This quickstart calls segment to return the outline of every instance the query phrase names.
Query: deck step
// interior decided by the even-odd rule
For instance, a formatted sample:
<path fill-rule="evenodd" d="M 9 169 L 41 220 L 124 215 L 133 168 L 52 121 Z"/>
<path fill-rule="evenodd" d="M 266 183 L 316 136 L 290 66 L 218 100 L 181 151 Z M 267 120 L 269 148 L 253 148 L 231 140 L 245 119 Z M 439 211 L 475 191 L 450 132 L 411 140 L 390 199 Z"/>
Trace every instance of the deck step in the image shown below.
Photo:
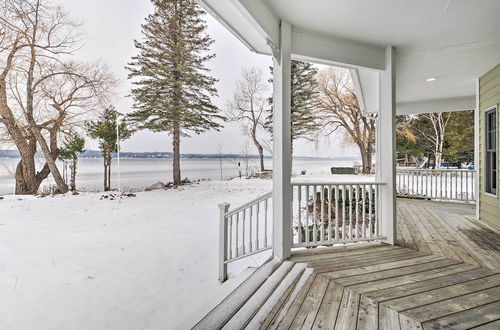
<path fill-rule="evenodd" d="M 245 303 L 266 281 L 281 264 L 282 262 L 275 258 L 269 260 L 260 267 L 233 291 L 219 304 L 192 328 L 196 330 L 215 329 L 221 329 Z"/>
<path fill-rule="evenodd" d="M 258 311 L 253 317 L 246 327 L 246 329 L 257 329 L 262 327 L 267 328 L 267 326 L 270 322 L 266 322 L 271 314 L 276 314 L 287 299 L 301 277 L 306 268 L 306 264 L 304 263 L 294 264 L 290 271 L 276 288 Z"/>
<path fill-rule="evenodd" d="M 284 261 L 272 274 L 258 289 L 237 311 L 224 326 L 223 329 L 240 329 L 244 328 L 271 295 L 291 270 L 294 264 L 292 261 Z"/>

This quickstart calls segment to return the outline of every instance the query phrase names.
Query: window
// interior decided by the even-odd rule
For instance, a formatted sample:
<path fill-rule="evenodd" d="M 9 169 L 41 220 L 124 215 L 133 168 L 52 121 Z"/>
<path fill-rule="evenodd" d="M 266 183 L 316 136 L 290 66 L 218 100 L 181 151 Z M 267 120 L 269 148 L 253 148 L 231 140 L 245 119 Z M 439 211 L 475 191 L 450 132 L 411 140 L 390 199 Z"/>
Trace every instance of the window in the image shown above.
<path fill-rule="evenodd" d="M 489 110 L 485 113 L 485 182 L 485 192 L 496 195 L 497 189 L 497 129 L 496 108 Z"/>

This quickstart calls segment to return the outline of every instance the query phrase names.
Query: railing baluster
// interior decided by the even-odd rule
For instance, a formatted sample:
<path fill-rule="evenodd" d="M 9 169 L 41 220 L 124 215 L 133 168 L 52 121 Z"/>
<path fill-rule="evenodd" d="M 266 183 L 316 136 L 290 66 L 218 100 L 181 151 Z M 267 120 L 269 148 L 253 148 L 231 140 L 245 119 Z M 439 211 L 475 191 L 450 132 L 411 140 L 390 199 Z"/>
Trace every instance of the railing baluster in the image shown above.
<path fill-rule="evenodd" d="M 346 197 L 345 192 L 346 186 L 344 185 L 342 185 L 342 241 L 345 242 L 346 240 L 346 217 Z"/>
<path fill-rule="evenodd" d="M 229 258 L 233 258 L 232 243 L 233 229 L 232 225 L 233 223 L 233 215 L 231 215 L 228 219 L 228 223 L 229 229 L 228 227 L 229 237 L 229 245 L 228 243 L 229 249 L 229 255 L 228 253 Z"/>
<path fill-rule="evenodd" d="M 365 227 L 366 221 L 366 186 L 364 185 L 362 185 L 362 215 L 361 219 L 362 223 L 362 238 L 366 238 L 366 225 Z"/>
<path fill-rule="evenodd" d="M 355 228 L 355 237 L 358 238 L 359 238 L 359 187 L 357 184 L 355 187 Z"/>
<path fill-rule="evenodd" d="M 380 232 L 379 229 L 380 225 L 379 212 L 380 211 L 378 205 L 379 207 L 379 186 L 375 186 L 375 237 L 378 237 Z"/>
<path fill-rule="evenodd" d="M 353 197 L 353 186 L 351 185 L 349 185 L 349 239 L 353 240 L 353 207 L 352 203 Z"/>
<path fill-rule="evenodd" d="M 317 242 L 317 202 L 316 185 L 313 185 L 313 242 Z"/>
<path fill-rule="evenodd" d="M 372 208 L 373 198 L 372 185 L 369 185 L 369 211 L 368 215 L 369 225 L 369 235 L 370 239 L 372 237 L 373 227 L 372 215 L 373 207 Z"/>
<path fill-rule="evenodd" d="M 253 252 L 252 233 L 253 235 L 252 231 L 253 213 L 253 206 L 250 206 L 249 209 L 249 252 Z"/>
<path fill-rule="evenodd" d="M 264 202 L 264 245 L 266 248 L 268 244 L 267 240 L 268 224 L 267 225 L 268 219 L 268 215 L 267 217 L 268 209 L 268 202 L 269 198 L 266 198 Z"/>
<path fill-rule="evenodd" d="M 322 185 L 320 186 L 321 190 L 321 194 L 320 198 L 321 206 L 320 210 L 321 214 L 320 235 L 320 240 L 323 242 L 325 240 L 324 235 L 325 225 L 324 227 L 325 222 L 324 215 L 325 212 L 324 207 L 324 185 Z"/>
<path fill-rule="evenodd" d="M 301 198 L 302 186 L 300 185 L 297 186 L 298 193 L 297 198 L 298 202 L 297 204 L 298 208 L 297 213 L 298 211 L 298 242 L 299 244 L 302 243 L 302 231 L 303 225 L 302 227 L 301 210 L 301 202 L 302 204 Z"/>
<path fill-rule="evenodd" d="M 414 180 L 415 182 L 414 178 L 415 179 L 414 171 L 411 171 L 411 194 L 414 195 L 415 195 L 415 185 Z"/>
<path fill-rule="evenodd" d="M 469 200 L 468 195 L 468 172 L 464 172 L 465 176 L 465 180 L 462 180 L 462 191 L 465 191 L 463 195 L 462 193 L 462 201 L 464 198 L 467 202 Z"/>
<path fill-rule="evenodd" d="M 236 252 L 236 256 L 237 258 L 240 254 L 239 253 L 239 243 L 238 245 L 239 237 L 239 211 L 236 215 L 236 225 L 235 242 L 236 246 L 235 247 Z"/>
<path fill-rule="evenodd" d="M 259 226 L 260 208 L 260 203 L 262 202 L 258 202 L 256 205 L 256 238 L 255 245 L 257 251 L 259 248 Z"/>
<path fill-rule="evenodd" d="M 332 240 L 332 197 L 333 199 L 332 185 L 329 185 L 328 192 L 328 238 L 327 238 L 330 243 Z"/>
<path fill-rule="evenodd" d="M 246 234 L 245 236 L 246 228 L 246 210 L 245 208 L 242 212 L 242 253 L 245 254 L 246 250 Z"/>
<path fill-rule="evenodd" d="M 335 185 L 335 241 L 338 241 L 339 239 L 338 235 L 339 225 L 339 185 Z"/>
<path fill-rule="evenodd" d="M 309 185 L 306 185 L 305 189 L 306 199 L 306 220 L 305 237 L 306 237 L 305 242 L 308 243 L 309 243 L 310 239 L 309 230 L 309 192 Z"/>

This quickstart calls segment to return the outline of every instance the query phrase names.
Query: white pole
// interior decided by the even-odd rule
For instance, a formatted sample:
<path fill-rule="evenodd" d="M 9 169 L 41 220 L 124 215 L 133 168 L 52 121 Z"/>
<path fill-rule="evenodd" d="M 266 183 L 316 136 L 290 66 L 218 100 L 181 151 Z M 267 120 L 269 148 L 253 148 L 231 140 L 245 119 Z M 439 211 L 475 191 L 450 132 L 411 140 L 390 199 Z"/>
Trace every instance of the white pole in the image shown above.
<path fill-rule="evenodd" d="M 120 144 L 119 125 L 119 114 L 117 110 L 116 113 L 116 131 L 117 143 L 117 165 L 118 185 L 118 191 L 120 194 L 121 190 L 120 165 Z"/>
<path fill-rule="evenodd" d="M 281 21 L 280 30 L 280 44 L 273 58 L 273 87 L 274 91 L 273 96 L 273 197 L 273 251 L 275 256 L 282 260 L 289 258 L 291 254 L 292 238 L 292 230 L 291 226 L 292 216 L 292 204 L 291 167 L 292 163 L 291 140 L 291 24 L 285 21 Z"/>
<path fill-rule="evenodd" d="M 386 184 L 380 186 L 379 199 L 377 202 L 378 221 L 382 221 L 381 226 L 382 235 L 387 239 L 386 243 L 394 244 L 396 236 L 396 210 L 395 187 L 396 162 L 395 151 L 395 115 L 396 111 L 395 106 L 395 52 L 393 47 L 389 46 L 385 50 L 386 56 L 386 70 L 381 73 L 381 105 L 377 126 L 377 180 Z"/>
<path fill-rule="evenodd" d="M 480 136 L 479 123 L 480 117 L 479 94 L 479 79 L 476 79 L 476 106 L 474 112 L 474 171 L 473 178 L 474 176 L 473 185 L 473 189 L 474 193 L 473 195 L 475 199 L 476 205 L 476 219 L 480 220 L 480 206 L 479 175 L 479 171 L 480 153 L 479 155 L 480 147 Z"/>

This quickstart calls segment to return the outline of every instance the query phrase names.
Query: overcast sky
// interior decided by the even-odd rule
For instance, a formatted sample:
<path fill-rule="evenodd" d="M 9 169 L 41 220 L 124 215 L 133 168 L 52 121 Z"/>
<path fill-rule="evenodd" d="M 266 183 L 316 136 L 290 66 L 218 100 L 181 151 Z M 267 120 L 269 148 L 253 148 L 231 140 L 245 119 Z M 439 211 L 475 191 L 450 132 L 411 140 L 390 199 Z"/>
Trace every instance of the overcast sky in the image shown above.
<path fill-rule="evenodd" d="M 152 8 L 150 1 L 144 0 L 58 0 L 74 19 L 82 23 L 82 30 L 86 37 L 84 45 L 76 55 L 83 60 L 93 61 L 100 58 L 107 62 L 120 81 L 120 85 L 114 103 L 118 110 L 126 113 L 132 111 L 132 100 L 127 96 L 131 86 L 127 80 L 127 72 L 124 67 L 136 53 L 133 43 L 133 39 L 141 39 L 140 26 Z M 234 91 L 234 84 L 238 80 L 242 67 L 258 67 L 267 74 L 272 63 L 271 57 L 255 54 L 250 51 L 227 30 L 207 13 L 208 32 L 215 41 L 212 51 L 217 55 L 208 65 L 218 80 L 217 86 L 219 97 L 213 101 L 222 109 Z M 224 128 L 219 132 L 209 132 L 183 139 L 181 145 L 181 153 L 215 153 L 220 143 L 224 153 L 240 153 L 245 144 L 249 143 L 248 138 L 243 135 L 239 123 L 226 123 Z M 122 151 L 172 151 L 171 140 L 168 134 L 143 131 L 135 134 L 130 140 L 123 142 Z M 344 148 L 334 141 L 322 141 L 318 147 L 315 143 L 299 140 L 294 143 L 294 154 L 304 156 L 319 156 L 328 157 L 357 155 L 355 148 Z M 90 148 L 96 148 L 95 142 Z"/>

